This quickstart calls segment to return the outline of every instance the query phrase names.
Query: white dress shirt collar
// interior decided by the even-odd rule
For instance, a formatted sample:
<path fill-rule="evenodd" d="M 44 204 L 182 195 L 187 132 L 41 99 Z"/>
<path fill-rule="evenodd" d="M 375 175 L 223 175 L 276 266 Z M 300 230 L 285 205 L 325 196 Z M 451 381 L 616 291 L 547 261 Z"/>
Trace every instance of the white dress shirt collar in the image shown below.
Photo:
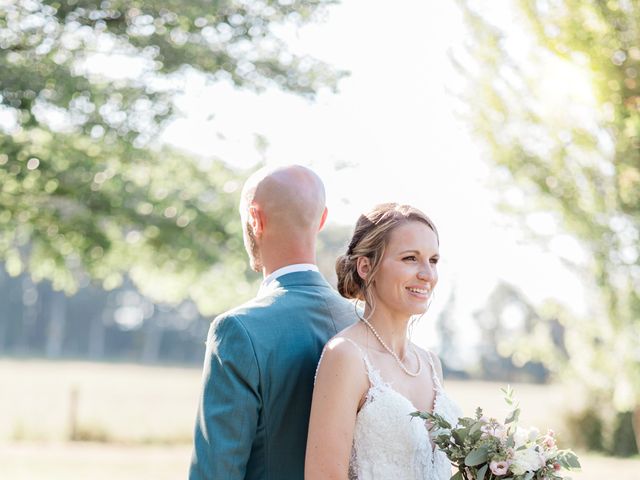
<path fill-rule="evenodd" d="M 268 290 L 275 280 L 280 277 L 286 274 L 297 272 L 310 271 L 314 271 L 318 272 L 319 270 L 317 266 L 313 264 L 308 264 L 294 264 L 283 267 L 276 270 L 263 279 L 259 290 L 259 294 L 263 293 Z"/>

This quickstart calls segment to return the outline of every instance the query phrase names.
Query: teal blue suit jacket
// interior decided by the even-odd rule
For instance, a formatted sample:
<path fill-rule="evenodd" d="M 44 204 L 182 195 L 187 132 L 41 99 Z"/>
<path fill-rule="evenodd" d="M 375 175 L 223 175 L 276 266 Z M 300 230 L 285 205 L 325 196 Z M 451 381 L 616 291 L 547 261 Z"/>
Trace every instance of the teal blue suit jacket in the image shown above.
<path fill-rule="evenodd" d="M 266 294 L 220 316 L 213 321 L 208 336 L 203 375 L 203 386 L 197 417 L 194 440 L 194 448 L 189 478 L 193 480 L 215 479 L 220 480 L 302 480 L 304 476 L 304 458 L 315 370 L 324 344 L 339 331 L 356 321 L 353 305 L 336 293 L 318 272 L 307 271 L 286 274 L 278 278 Z"/>

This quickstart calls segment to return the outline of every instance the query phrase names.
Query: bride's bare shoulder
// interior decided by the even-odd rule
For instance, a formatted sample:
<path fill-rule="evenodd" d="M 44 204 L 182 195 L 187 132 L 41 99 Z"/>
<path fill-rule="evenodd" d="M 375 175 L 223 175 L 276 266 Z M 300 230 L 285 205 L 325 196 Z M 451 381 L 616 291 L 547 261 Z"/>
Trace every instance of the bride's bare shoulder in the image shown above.
<path fill-rule="evenodd" d="M 319 370 L 324 372 L 331 371 L 363 379 L 363 386 L 366 382 L 366 371 L 364 361 L 364 350 L 358 339 L 357 333 L 347 328 L 339 333 L 328 341 L 324 349 L 320 363 Z"/>
<path fill-rule="evenodd" d="M 341 332 L 330 340 L 326 345 L 319 363 L 313 397 L 322 396 L 335 399 L 339 397 L 344 407 L 351 406 L 356 413 L 361 406 L 369 388 L 369 382 L 362 349 L 350 335 Z"/>
<path fill-rule="evenodd" d="M 328 341 L 325 347 L 323 357 L 328 357 L 326 356 L 335 357 L 339 361 L 349 361 L 355 359 L 360 359 L 362 356 L 362 351 L 357 342 L 349 335 L 341 332 Z"/>

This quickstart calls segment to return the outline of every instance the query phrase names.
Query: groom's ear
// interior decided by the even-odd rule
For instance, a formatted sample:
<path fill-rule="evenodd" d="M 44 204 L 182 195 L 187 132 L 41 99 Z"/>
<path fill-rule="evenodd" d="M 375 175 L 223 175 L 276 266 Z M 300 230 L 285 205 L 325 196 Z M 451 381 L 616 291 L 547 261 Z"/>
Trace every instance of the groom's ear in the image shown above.
<path fill-rule="evenodd" d="M 258 239 L 262 234 L 264 230 L 264 215 L 261 209 L 257 205 L 253 205 L 249 207 L 249 223 L 251 227 L 253 235 Z"/>
<path fill-rule="evenodd" d="M 327 207 L 325 207 L 321 218 L 319 226 L 318 231 L 321 231 L 326 221 L 328 213 L 328 211 Z"/>
<path fill-rule="evenodd" d="M 366 257 L 358 257 L 356 261 L 356 267 L 358 275 L 364 280 L 366 281 L 371 269 L 370 259 Z"/>

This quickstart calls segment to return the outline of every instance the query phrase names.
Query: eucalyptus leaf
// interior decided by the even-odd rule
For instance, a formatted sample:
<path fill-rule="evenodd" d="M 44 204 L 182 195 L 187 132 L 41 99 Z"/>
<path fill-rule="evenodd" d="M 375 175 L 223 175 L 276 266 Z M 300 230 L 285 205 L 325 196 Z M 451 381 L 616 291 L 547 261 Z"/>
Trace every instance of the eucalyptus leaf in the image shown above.
<path fill-rule="evenodd" d="M 452 435 L 458 444 L 462 445 L 466 439 L 468 434 L 468 429 L 466 428 L 461 428 L 459 429 L 453 430 Z"/>
<path fill-rule="evenodd" d="M 450 479 L 451 480 L 463 480 L 464 478 L 461 471 L 457 471 Z"/>
<path fill-rule="evenodd" d="M 505 424 L 516 423 L 517 423 L 520 415 L 520 410 L 521 409 L 517 408 L 511 412 L 505 420 Z"/>
<path fill-rule="evenodd" d="M 488 449 L 484 446 L 480 447 L 472 450 L 465 458 L 465 465 L 471 467 L 479 465 L 488 461 Z"/>
<path fill-rule="evenodd" d="M 484 480 L 486 473 L 490 465 L 486 464 L 479 469 L 478 468 L 477 475 L 477 480 Z"/>
<path fill-rule="evenodd" d="M 480 430 L 483 425 L 481 422 L 475 422 L 477 423 L 473 424 L 469 432 L 469 435 L 472 436 L 477 433 L 481 431 Z"/>

